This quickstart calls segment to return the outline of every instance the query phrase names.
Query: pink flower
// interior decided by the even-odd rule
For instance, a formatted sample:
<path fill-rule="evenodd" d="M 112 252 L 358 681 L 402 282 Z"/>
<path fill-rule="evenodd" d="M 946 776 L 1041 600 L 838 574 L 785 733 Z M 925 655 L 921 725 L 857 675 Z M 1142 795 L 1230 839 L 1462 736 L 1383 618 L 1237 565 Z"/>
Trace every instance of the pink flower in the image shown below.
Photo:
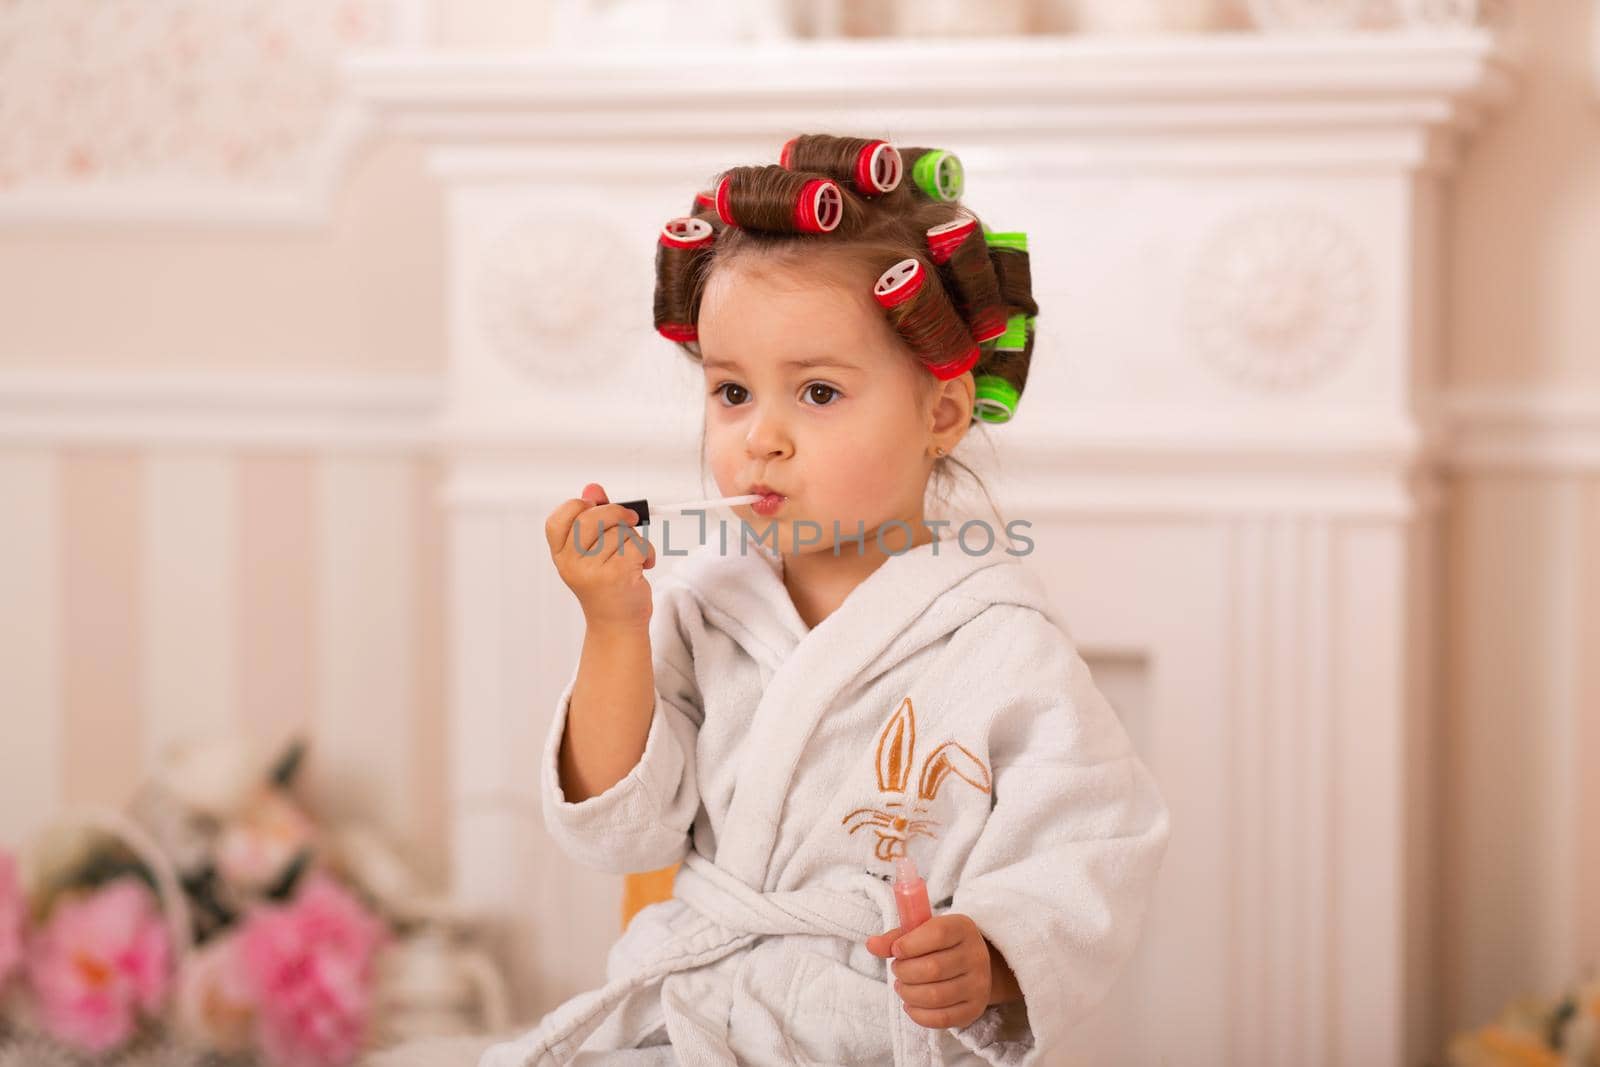
<path fill-rule="evenodd" d="M 388 934 L 382 922 L 367 912 L 353 896 L 325 875 L 311 875 L 289 907 L 263 907 L 251 913 L 239 935 L 238 948 L 257 1001 L 260 1043 L 269 1060 L 280 1067 L 340 1067 L 353 1061 L 360 1050 L 369 1023 L 374 955 Z"/>
<path fill-rule="evenodd" d="M 22 959 L 22 940 L 25 903 L 17 875 L 15 858 L 0 850 L 0 990 L 4 989 L 8 979 Z"/>
<path fill-rule="evenodd" d="M 227 1053 L 241 1052 L 249 1049 L 256 1020 L 255 996 L 249 976 L 245 970 L 237 936 L 230 934 L 216 938 L 186 960 L 180 973 L 176 1001 L 178 1026 L 184 1034 L 207 1048 Z"/>
<path fill-rule="evenodd" d="M 159 1011 L 169 986 L 170 944 L 154 895 L 142 881 L 128 875 L 88 893 L 62 897 L 56 905 L 45 926 L 29 947 L 29 973 L 44 1027 L 61 1040 L 95 1053 L 123 1044 L 133 1033 L 139 1014 L 154 1015 Z"/>

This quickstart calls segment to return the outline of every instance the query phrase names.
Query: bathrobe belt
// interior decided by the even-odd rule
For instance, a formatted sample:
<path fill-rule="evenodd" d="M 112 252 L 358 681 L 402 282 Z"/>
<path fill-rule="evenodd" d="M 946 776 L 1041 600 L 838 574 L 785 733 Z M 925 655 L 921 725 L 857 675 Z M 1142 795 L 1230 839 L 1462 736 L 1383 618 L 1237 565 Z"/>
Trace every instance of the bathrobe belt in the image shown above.
<path fill-rule="evenodd" d="M 862 942 L 899 924 L 891 889 L 884 885 L 884 911 L 877 909 L 860 895 L 823 887 L 786 891 L 762 892 L 754 889 L 691 849 L 674 878 L 673 895 L 716 924 L 739 933 L 762 936 L 787 934 L 830 935 Z M 895 1067 L 924 1067 L 942 1062 L 937 1045 L 937 1033 L 916 1023 L 899 1006 L 899 994 L 894 994 L 895 1009 L 889 1022 L 894 1028 Z M 895 975 L 890 968 L 886 976 L 892 992 Z"/>

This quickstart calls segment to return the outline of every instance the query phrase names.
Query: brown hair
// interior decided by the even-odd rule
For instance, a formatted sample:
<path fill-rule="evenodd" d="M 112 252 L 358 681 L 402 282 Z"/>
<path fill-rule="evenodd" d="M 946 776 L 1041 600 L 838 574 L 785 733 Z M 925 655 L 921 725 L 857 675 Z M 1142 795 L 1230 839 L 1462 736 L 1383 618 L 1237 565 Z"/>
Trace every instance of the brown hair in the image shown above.
<path fill-rule="evenodd" d="M 663 228 L 657 248 L 654 318 L 657 330 L 697 363 L 701 359 L 697 326 L 701 297 L 714 270 L 738 257 L 755 254 L 782 264 L 814 263 L 818 284 L 870 288 L 908 353 L 930 371 L 929 384 L 971 371 L 979 387 L 973 422 L 1005 422 L 1012 416 L 1025 386 L 1033 347 L 1033 319 L 1037 315 L 1024 233 L 994 233 L 958 201 L 964 180 L 958 157 L 939 149 L 891 147 L 886 141 L 811 134 L 789 140 L 775 165 L 736 167 L 717 175 L 708 189 L 695 195 L 689 214 L 670 220 Z M 934 464 L 935 481 L 944 483 L 951 465 L 970 475 L 998 517 L 999 512 L 981 479 L 969 466 L 947 455 Z M 705 441 L 702 433 L 700 463 L 704 483 Z"/>

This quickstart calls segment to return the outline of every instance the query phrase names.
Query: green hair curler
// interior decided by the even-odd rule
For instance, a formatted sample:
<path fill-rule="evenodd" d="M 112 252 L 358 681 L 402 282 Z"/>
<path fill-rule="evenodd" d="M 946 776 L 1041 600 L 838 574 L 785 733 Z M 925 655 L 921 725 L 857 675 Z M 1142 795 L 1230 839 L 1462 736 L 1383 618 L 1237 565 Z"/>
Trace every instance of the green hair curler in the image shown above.
<path fill-rule="evenodd" d="M 1003 232 L 985 231 L 985 240 L 991 248 L 1000 248 L 1027 253 L 1027 233 L 1019 231 Z"/>
<path fill-rule="evenodd" d="M 916 159 L 912 174 L 913 180 L 920 190 L 931 199 L 939 201 L 956 201 L 962 194 L 964 183 L 964 170 L 959 158 L 951 152 L 935 149 L 925 153 Z"/>
<path fill-rule="evenodd" d="M 1007 319 L 1005 332 L 998 337 L 995 346 L 996 350 L 1022 352 L 1026 346 L 1027 336 L 1031 321 L 1027 316 L 1020 314 L 1014 314 Z"/>
<path fill-rule="evenodd" d="M 1009 421 L 1014 414 L 1020 398 L 1019 390 L 1002 376 L 985 374 L 978 376 L 975 381 L 976 392 L 974 404 L 974 413 L 977 418 L 990 423 L 1003 423 Z"/>

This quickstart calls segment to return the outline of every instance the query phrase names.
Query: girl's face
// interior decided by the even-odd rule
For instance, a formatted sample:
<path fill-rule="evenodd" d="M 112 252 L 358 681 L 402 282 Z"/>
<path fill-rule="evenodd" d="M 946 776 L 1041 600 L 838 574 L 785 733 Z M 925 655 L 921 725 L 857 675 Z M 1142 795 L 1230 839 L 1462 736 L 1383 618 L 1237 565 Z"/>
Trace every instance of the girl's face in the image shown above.
<path fill-rule="evenodd" d="M 706 453 L 721 494 L 733 495 L 770 490 L 783 496 L 775 508 L 762 504 L 734 509 L 753 531 L 785 555 L 833 549 L 835 542 L 865 531 L 865 552 L 873 553 L 879 525 L 896 518 L 911 524 L 911 533 L 892 525 L 883 534 L 883 547 L 894 550 L 930 539 L 921 526 L 924 492 L 933 461 L 928 453 L 933 443 L 954 446 L 947 429 L 937 436 L 940 383 L 910 356 L 865 284 L 859 294 L 817 281 L 817 274 L 746 255 L 718 268 L 707 282 L 698 323 L 705 386 Z M 849 542 L 840 545 L 839 554 L 862 551 Z"/>

